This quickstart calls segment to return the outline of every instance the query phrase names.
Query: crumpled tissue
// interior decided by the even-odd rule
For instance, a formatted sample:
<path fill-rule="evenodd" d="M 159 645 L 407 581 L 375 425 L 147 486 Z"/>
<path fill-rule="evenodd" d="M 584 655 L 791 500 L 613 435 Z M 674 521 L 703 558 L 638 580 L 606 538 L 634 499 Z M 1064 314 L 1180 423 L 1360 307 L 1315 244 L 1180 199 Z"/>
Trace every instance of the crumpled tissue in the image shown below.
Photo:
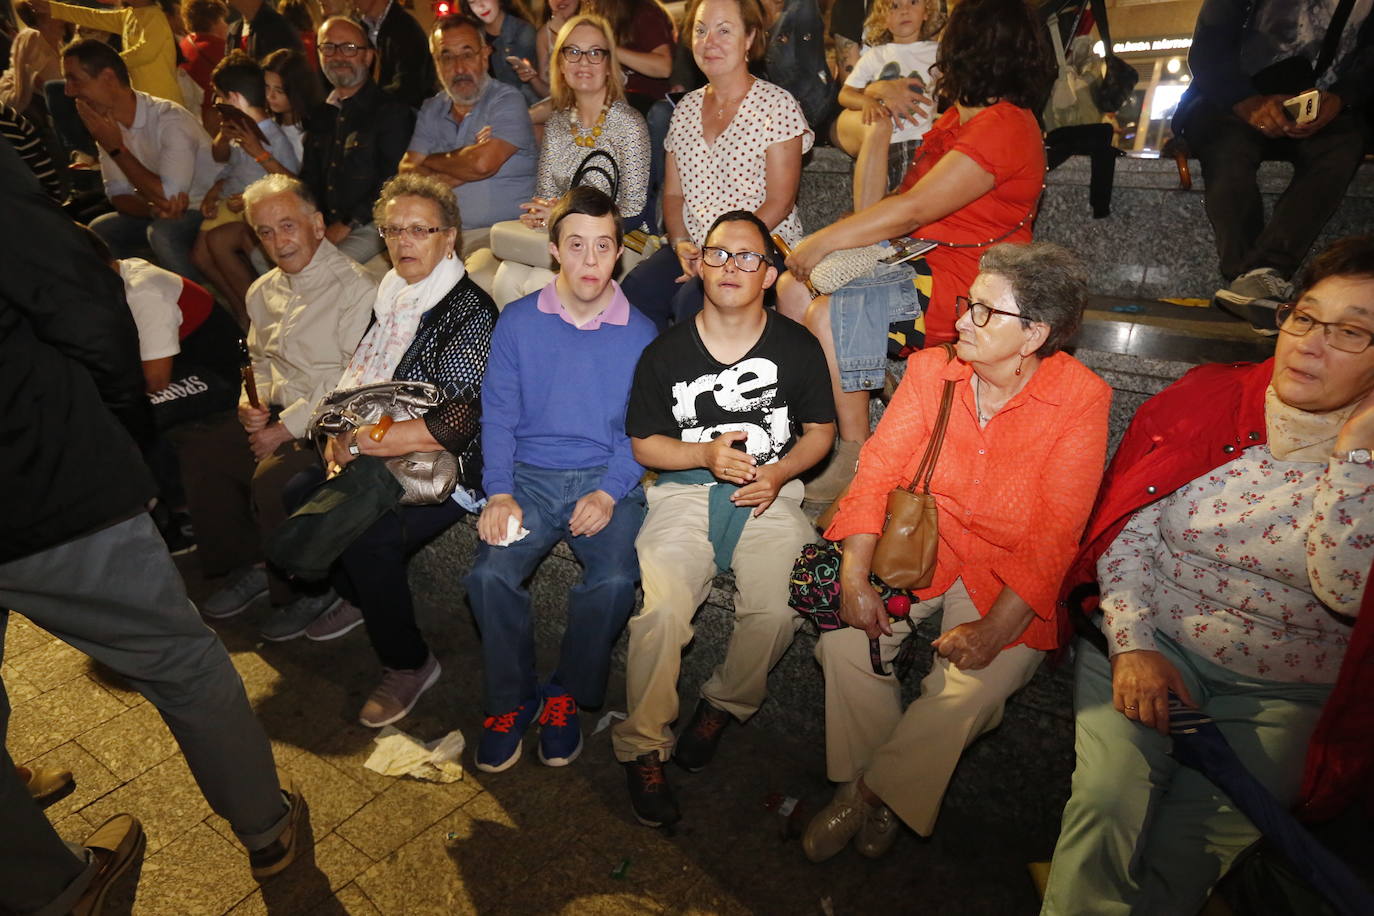
<path fill-rule="evenodd" d="M 508 518 L 507 532 L 505 536 L 501 541 L 494 545 L 500 547 L 507 547 L 529 535 L 529 530 L 522 526 L 513 515 Z"/>
<path fill-rule="evenodd" d="M 364 764 L 366 768 L 387 776 L 407 776 L 439 783 L 450 783 L 463 778 L 463 768 L 459 762 L 466 743 L 461 732 L 456 730 L 427 744 L 391 726 L 385 726 L 375 739 L 376 748 Z"/>

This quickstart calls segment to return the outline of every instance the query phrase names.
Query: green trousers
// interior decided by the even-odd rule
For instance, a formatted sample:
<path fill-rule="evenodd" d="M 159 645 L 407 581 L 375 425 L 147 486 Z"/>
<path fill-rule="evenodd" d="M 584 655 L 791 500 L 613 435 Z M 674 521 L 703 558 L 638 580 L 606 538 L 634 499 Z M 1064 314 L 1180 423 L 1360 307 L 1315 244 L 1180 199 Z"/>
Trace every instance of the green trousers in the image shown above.
<path fill-rule="evenodd" d="M 1111 663 L 1095 646 L 1078 642 L 1075 675 L 1076 766 L 1041 914 L 1106 916 L 1129 914 L 1193 916 L 1236 857 L 1260 836 L 1256 829 L 1207 778 L 1169 757 L 1171 739 L 1124 716 L 1112 706 Z M 1212 717 L 1250 772 L 1286 805 L 1295 801 L 1300 787 L 1307 743 L 1332 686 L 1272 681 L 1233 673 L 1157 634 L 1158 648 L 1179 671 L 1194 700 Z"/>

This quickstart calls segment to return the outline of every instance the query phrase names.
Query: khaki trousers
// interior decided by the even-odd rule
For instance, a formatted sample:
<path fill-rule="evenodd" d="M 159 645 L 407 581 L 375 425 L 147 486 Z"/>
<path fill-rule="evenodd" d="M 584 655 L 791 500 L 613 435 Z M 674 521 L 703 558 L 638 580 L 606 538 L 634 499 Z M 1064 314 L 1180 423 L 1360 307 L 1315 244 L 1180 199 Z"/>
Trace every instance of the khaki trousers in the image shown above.
<path fill-rule="evenodd" d="M 870 662 L 868 637 L 860 630 L 847 628 L 826 633 L 818 641 L 815 654 L 825 674 L 827 776 L 834 782 L 850 782 L 862 774 L 866 785 L 915 831 L 926 837 L 932 832 L 948 782 L 965 746 L 1000 723 L 1005 699 L 1029 682 L 1046 653 L 1021 645 L 1002 650 L 985 669 L 962 671 L 937 654 L 921 685 L 921 695 L 902 711 L 900 681 L 894 676 L 876 676 Z M 914 624 L 943 608 L 941 633 L 981 617 L 960 579 L 943 595 L 912 606 L 910 623 L 894 623 L 892 636 L 880 637 L 883 661 L 889 664 Z"/>
<path fill-rule="evenodd" d="M 675 742 L 670 726 L 680 712 L 677 686 L 682 648 L 693 638 L 692 618 L 706 598 L 717 569 L 708 535 L 708 486 L 665 483 L 648 488 L 648 513 L 636 541 L 644 593 L 643 609 L 630 620 L 627 677 L 628 718 L 613 728 L 613 748 L 622 763 L 653 750 L 666 760 Z M 754 714 L 767 696 L 767 674 L 789 646 L 800 621 L 789 605 L 789 577 L 801 547 L 815 539 L 814 530 L 800 509 L 804 488 L 799 480 L 789 481 L 763 515 L 747 520 L 731 561 L 736 583 L 734 627 L 724 660 L 701 689 L 702 697 L 742 722 Z"/>

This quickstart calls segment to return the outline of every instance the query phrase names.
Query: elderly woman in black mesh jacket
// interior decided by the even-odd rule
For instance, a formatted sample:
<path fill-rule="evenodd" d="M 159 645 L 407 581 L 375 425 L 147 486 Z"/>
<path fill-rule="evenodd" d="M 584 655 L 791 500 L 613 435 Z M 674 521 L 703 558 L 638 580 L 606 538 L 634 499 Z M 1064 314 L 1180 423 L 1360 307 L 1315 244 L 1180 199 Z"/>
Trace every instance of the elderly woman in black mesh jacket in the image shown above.
<path fill-rule="evenodd" d="M 468 512 L 479 509 L 481 470 L 479 443 L 480 386 L 498 313 L 491 298 L 466 275 L 458 246 L 460 219 L 451 189 L 432 178 L 404 173 L 385 183 L 374 211 L 375 224 L 385 240 L 394 267 L 381 282 L 374 309 L 376 317 L 340 381 L 341 390 L 386 380 L 423 381 L 439 386 L 444 399 L 421 418 L 394 423 L 379 443 L 372 440 L 369 425 L 331 440 L 326 457 L 343 467 L 358 454 L 386 457 L 445 449 L 459 456 L 462 472 L 453 497 L 437 505 L 404 506 L 381 517 L 341 555 L 334 586 L 348 600 L 312 623 L 305 635 L 318 640 L 334 638 L 363 623 L 384 668 L 383 678 L 361 709 L 360 722 L 377 728 L 405 717 L 423 692 L 437 680 L 441 669 L 417 627 L 405 568 L 409 557 Z"/>

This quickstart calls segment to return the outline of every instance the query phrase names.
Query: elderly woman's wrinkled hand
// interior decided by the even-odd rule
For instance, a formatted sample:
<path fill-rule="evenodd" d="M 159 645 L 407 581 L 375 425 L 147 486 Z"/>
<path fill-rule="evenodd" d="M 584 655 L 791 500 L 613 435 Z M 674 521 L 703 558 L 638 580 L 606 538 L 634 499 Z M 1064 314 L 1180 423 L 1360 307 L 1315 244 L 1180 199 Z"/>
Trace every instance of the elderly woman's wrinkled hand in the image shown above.
<path fill-rule="evenodd" d="M 1002 632 L 984 617 L 952 628 L 931 642 L 940 655 L 961 670 L 979 670 L 990 664 L 1008 641 Z"/>
<path fill-rule="evenodd" d="M 1134 720 L 1167 736 L 1169 732 L 1169 692 L 1173 691 L 1187 706 L 1196 706 L 1177 668 L 1156 650 L 1134 650 L 1113 655 L 1111 659 L 1112 670 L 1113 706 L 1128 718 Z"/>
<path fill-rule="evenodd" d="M 534 198 L 529 201 L 520 205 L 523 212 L 519 220 L 530 229 L 546 228 L 548 216 L 555 200 L 551 198 Z"/>
<path fill-rule="evenodd" d="M 352 462 L 356 456 L 352 450 L 355 432 L 347 431 L 337 435 L 328 441 L 326 459 L 342 469 Z"/>
<path fill-rule="evenodd" d="M 871 640 L 883 635 L 892 635 L 891 624 L 882 600 L 875 588 L 867 581 L 850 581 L 842 579 L 840 597 L 840 615 L 842 620 L 855 629 L 863 630 Z"/>
<path fill-rule="evenodd" d="M 1343 454 L 1352 450 L 1361 448 L 1374 449 L 1374 390 L 1371 390 L 1357 405 L 1344 424 L 1337 438 L 1336 450 L 1338 454 Z"/>

